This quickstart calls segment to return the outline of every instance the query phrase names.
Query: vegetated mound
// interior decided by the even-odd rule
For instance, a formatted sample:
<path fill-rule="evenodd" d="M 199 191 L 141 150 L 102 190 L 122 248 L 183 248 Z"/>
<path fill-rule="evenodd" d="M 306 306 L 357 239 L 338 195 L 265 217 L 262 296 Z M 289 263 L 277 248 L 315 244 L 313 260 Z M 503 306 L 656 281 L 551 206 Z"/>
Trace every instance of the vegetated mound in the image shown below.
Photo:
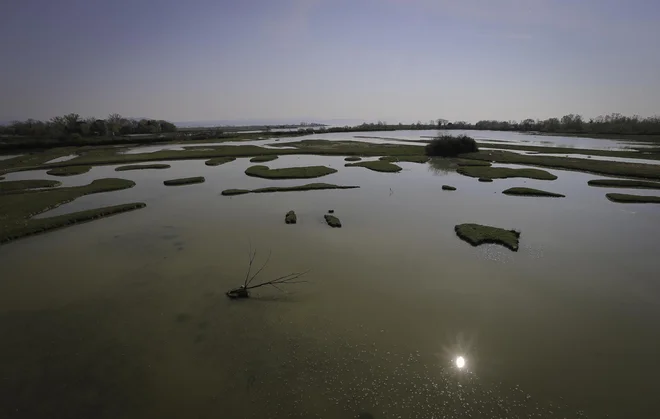
<path fill-rule="evenodd" d="M 596 179 L 594 180 L 589 180 L 587 185 L 598 187 L 607 187 L 630 188 L 653 189 L 660 189 L 660 183 L 640 180 L 614 179 Z"/>
<path fill-rule="evenodd" d="M 198 177 L 193 177 L 173 179 L 164 181 L 164 185 L 169 186 L 176 186 L 192 184 L 199 183 L 203 183 L 205 180 L 205 178 L 200 176 Z"/>
<path fill-rule="evenodd" d="M 508 230 L 490 226 L 468 223 L 468 224 L 455 225 L 455 231 L 458 237 L 474 246 L 477 246 L 486 243 L 491 243 L 500 244 L 514 251 L 518 251 L 520 232 L 513 230 Z"/>
<path fill-rule="evenodd" d="M 500 167 L 472 166 L 462 166 L 457 169 L 457 173 L 467 176 L 479 178 L 490 179 L 517 178 L 525 178 L 541 180 L 554 180 L 558 177 L 548 172 L 540 169 L 519 169 Z"/>
<path fill-rule="evenodd" d="M 435 138 L 428 143 L 425 147 L 425 152 L 427 156 L 442 157 L 454 157 L 464 153 L 478 152 L 479 150 L 476 141 L 471 137 L 464 135 L 459 136 L 443 135 Z"/>
<path fill-rule="evenodd" d="M 378 160 L 376 161 L 366 161 L 354 163 L 349 163 L 345 164 L 345 167 L 363 167 L 373 171 L 388 173 L 395 173 L 401 171 L 402 169 L 401 167 L 395 164 L 391 163 L 387 161 Z"/>
<path fill-rule="evenodd" d="M 81 166 L 70 166 L 55 168 L 48 170 L 47 174 L 55 176 L 71 176 L 81 174 L 88 172 L 92 167 L 87 165 L 83 165 Z"/>
<path fill-rule="evenodd" d="M 295 167 L 275 169 L 269 169 L 267 166 L 259 165 L 257 166 L 252 166 L 246 169 L 245 174 L 249 176 L 258 177 L 268 179 L 301 179 L 321 177 L 338 172 L 337 170 L 324 166 L 311 166 Z"/>
<path fill-rule="evenodd" d="M 145 164 L 141 165 L 130 165 L 120 166 L 115 168 L 115 171 L 128 171 L 134 170 L 157 169 L 166 169 L 171 167 L 170 165 L 166 164 Z"/>
<path fill-rule="evenodd" d="M 221 195 L 227 196 L 238 195 L 250 193 L 263 193 L 286 192 L 318 190 L 339 189 L 352 189 L 359 188 L 359 186 L 347 186 L 322 183 L 314 183 L 310 184 L 288 187 L 268 187 L 251 190 L 243 189 L 229 189 L 222 191 Z"/>
<path fill-rule="evenodd" d="M 546 197 L 565 197 L 565 195 L 545 191 L 531 188 L 523 187 L 512 187 L 502 192 L 503 194 L 510 195 L 523 196 Z"/>
<path fill-rule="evenodd" d="M 609 193 L 605 196 L 611 201 L 619 203 L 660 203 L 660 196 L 651 196 L 637 195 L 614 193 Z"/>

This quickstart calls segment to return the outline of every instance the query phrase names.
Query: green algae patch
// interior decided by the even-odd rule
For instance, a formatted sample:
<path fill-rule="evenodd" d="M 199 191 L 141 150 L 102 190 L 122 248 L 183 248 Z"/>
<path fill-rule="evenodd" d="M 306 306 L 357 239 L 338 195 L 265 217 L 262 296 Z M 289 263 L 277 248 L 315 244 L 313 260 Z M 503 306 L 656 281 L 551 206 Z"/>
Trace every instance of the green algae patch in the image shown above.
<path fill-rule="evenodd" d="M 0 193 L 20 192 L 31 189 L 46 188 L 50 188 L 55 187 L 61 185 L 61 182 L 57 181 L 49 180 L 19 180 L 17 181 L 12 181 L 0 182 Z"/>
<path fill-rule="evenodd" d="M 295 211 L 291 210 L 292 211 L 287 212 L 285 216 L 285 223 L 288 224 L 296 224 L 297 222 L 297 217 Z"/>
<path fill-rule="evenodd" d="M 588 180 L 588 186 L 601 187 L 631 188 L 650 189 L 660 189 L 660 183 L 647 181 L 637 180 L 615 179 L 597 179 L 593 180 Z"/>
<path fill-rule="evenodd" d="M 222 195 L 228 196 L 245 194 L 250 193 L 263 193 L 286 192 L 318 190 L 341 189 L 355 189 L 360 187 L 358 186 L 347 186 L 322 183 L 313 183 L 304 185 L 288 187 L 268 187 L 251 190 L 241 189 L 229 189 L 222 191 Z"/>
<path fill-rule="evenodd" d="M 193 177 L 173 179 L 164 181 L 164 185 L 169 186 L 178 186 L 191 184 L 202 183 L 205 181 L 205 178 L 201 176 L 197 177 Z"/>
<path fill-rule="evenodd" d="M 213 158 L 206 161 L 204 165 L 211 166 L 217 166 L 234 161 L 236 159 L 233 157 L 216 157 L 218 158 Z"/>
<path fill-rule="evenodd" d="M 457 188 L 449 185 L 443 185 L 442 188 L 442 190 L 453 191 L 457 190 L 455 189 Z"/>
<path fill-rule="evenodd" d="M 468 223 L 468 224 L 455 225 L 455 231 L 458 237 L 474 246 L 477 246 L 486 243 L 491 243 L 503 245 L 513 251 L 518 251 L 520 232 L 513 230 L 508 230 L 495 227 Z"/>
<path fill-rule="evenodd" d="M 84 165 L 82 166 L 73 166 L 54 168 L 47 171 L 47 174 L 55 176 L 72 176 L 81 174 L 86 173 L 91 169 L 92 166 Z"/>
<path fill-rule="evenodd" d="M 120 166 L 116 168 L 115 167 L 115 171 L 128 171 L 136 170 L 159 169 L 166 169 L 171 167 L 170 165 L 166 164 L 145 164 L 143 165 L 130 165 Z"/>
<path fill-rule="evenodd" d="M 522 196 L 545 197 L 555 197 L 559 198 L 561 197 L 565 197 L 565 195 L 545 191 L 531 188 L 523 187 L 513 187 L 501 192 L 504 194 L 509 195 Z"/>
<path fill-rule="evenodd" d="M 250 162 L 256 163 L 259 162 L 267 162 L 272 161 L 277 159 L 279 157 L 276 155 L 271 155 L 269 156 L 257 156 L 250 159 Z"/>
<path fill-rule="evenodd" d="M 97 193 L 116 191 L 133 187 L 136 183 L 123 179 L 106 178 L 108 179 L 98 179 L 87 185 L 75 187 L 64 187 L 41 190 L 26 190 L 20 193 L 0 194 L 0 243 L 6 242 L 30 235 L 126 211 L 144 207 L 143 203 L 135 203 L 103 208 L 46 218 L 36 219 L 32 217 L 74 200 L 82 196 Z"/>
<path fill-rule="evenodd" d="M 336 228 L 340 228 L 342 227 L 341 223 L 339 219 L 333 215 L 326 214 L 325 216 L 324 214 L 324 218 L 327 224 L 331 227 Z"/>
<path fill-rule="evenodd" d="M 362 159 L 361 157 L 355 156 L 349 156 L 344 159 L 345 161 L 352 162 L 361 161 Z"/>
<path fill-rule="evenodd" d="M 605 195 L 610 201 L 620 203 L 660 203 L 660 196 L 651 196 L 637 195 L 625 194 L 613 193 L 609 193 Z"/>
<path fill-rule="evenodd" d="M 337 172 L 337 170 L 324 166 L 311 166 L 295 167 L 275 169 L 270 169 L 266 166 L 258 165 L 260 166 L 252 166 L 245 170 L 245 175 L 268 179 L 302 179 L 323 177 Z"/>
<path fill-rule="evenodd" d="M 401 171 L 402 169 L 401 167 L 395 164 L 391 163 L 387 161 L 377 160 L 379 161 L 368 161 L 353 163 L 349 163 L 345 164 L 345 167 L 363 167 L 373 171 L 388 173 L 395 173 Z"/>
<path fill-rule="evenodd" d="M 464 166 L 458 168 L 457 172 L 463 175 L 472 177 L 490 179 L 517 178 L 525 178 L 541 180 L 554 180 L 558 177 L 546 171 L 538 169 L 519 169 L 496 167 L 474 166 Z"/>

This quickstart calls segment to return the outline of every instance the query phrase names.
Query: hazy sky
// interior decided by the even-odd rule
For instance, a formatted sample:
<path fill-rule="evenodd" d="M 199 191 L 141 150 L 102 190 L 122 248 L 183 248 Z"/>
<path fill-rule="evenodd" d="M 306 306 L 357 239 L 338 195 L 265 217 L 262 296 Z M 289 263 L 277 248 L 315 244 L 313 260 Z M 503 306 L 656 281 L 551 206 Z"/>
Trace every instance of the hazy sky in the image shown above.
<path fill-rule="evenodd" d="M 179 121 L 226 119 L 292 118 L 325 120 L 334 118 L 381 119 L 392 122 L 441 118 L 456 120 L 543 118 L 577 112 L 587 117 L 613 112 L 646 116 L 660 114 L 660 0 L 150 0 L 7 0 L 0 4 L 0 120 L 33 118 L 44 119 L 69 112 L 101 117 L 115 111 L 127 116 L 145 116 Z"/>

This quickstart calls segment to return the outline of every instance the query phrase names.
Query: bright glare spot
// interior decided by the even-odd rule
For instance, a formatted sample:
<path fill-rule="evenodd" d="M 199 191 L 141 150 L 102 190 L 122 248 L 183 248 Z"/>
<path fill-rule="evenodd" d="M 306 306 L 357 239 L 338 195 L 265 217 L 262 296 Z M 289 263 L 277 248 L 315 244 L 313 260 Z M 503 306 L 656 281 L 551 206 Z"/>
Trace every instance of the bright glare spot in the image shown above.
<path fill-rule="evenodd" d="M 465 367 L 466 362 L 464 358 L 461 356 L 460 356 L 456 358 L 455 363 L 457 367 L 457 368 L 461 369 Z"/>

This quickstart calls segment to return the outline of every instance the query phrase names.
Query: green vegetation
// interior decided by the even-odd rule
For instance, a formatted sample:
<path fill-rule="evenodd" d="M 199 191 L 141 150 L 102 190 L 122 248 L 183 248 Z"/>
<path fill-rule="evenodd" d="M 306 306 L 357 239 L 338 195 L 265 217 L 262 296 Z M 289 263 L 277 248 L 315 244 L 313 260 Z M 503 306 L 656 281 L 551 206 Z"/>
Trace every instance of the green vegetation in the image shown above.
<path fill-rule="evenodd" d="M 472 160 L 459 158 L 455 158 L 450 160 L 458 166 L 491 166 L 491 163 L 490 163 L 486 161 L 476 160 Z"/>
<path fill-rule="evenodd" d="M 635 195 L 615 193 L 609 193 L 605 196 L 611 201 L 619 203 L 660 203 L 660 196 L 653 196 Z"/>
<path fill-rule="evenodd" d="M 55 176 L 71 176 L 86 173 L 91 169 L 91 166 L 69 166 L 67 167 L 54 168 L 46 172 L 47 174 Z"/>
<path fill-rule="evenodd" d="M 283 192 L 302 191 L 317 190 L 340 189 L 352 189 L 359 188 L 359 186 L 345 186 L 323 183 L 313 183 L 304 185 L 289 187 L 268 187 L 251 190 L 241 189 L 229 189 L 222 191 L 221 195 L 230 196 L 251 193 L 264 193 Z"/>
<path fill-rule="evenodd" d="M 486 147 L 492 149 L 517 150 L 522 151 L 535 152 L 541 154 L 547 153 L 556 154 L 577 154 L 594 156 L 613 157 L 654 160 L 660 160 L 660 153 L 651 149 L 635 149 L 623 151 L 621 150 L 609 150 L 583 149 L 571 147 L 534 146 L 530 145 L 513 144 L 481 144 L 482 147 Z"/>
<path fill-rule="evenodd" d="M 449 185 L 443 185 L 442 188 L 442 190 L 453 191 L 457 190 L 455 189 L 457 188 Z"/>
<path fill-rule="evenodd" d="M 565 197 L 565 195 L 549 192 L 531 188 L 523 187 L 514 187 L 506 190 L 501 193 L 509 195 L 526 196 L 543 197 Z"/>
<path fill-rule="evenodd" d="M 477 181 L 486 183 L 489 182 L 493 182 L 493 179 L 489 178 L 485 178 L 481 177 L 477 179 L 479 180 Z"/>
<path fill-rule="evenodd" d="M 216 157 L 218 158 L 213 158 L 206 161 L 204 165 L 211 166 L 217 166 L 234 161 L 236 159 L 233 157 Z"/>
<path fill-rule="evenodd" d="M 199 183 L 203 183 L 205 180 L 205 178 L 201 176 L 197 177 L 193 177 L 173 179 L 164 181 L 164 185 L 169 186 L 176 186 L 192 184 Z"/>
<path fill-rule="evenodd" d="M 60 148 L 52 149 L 41 152 L 37 152 L 21 155 L 4 160 L 0 160 L 0 172 L 9 172 L 21 167 L 32 167 L 39 168 L 39 166 L 51 160 L 70 155 L 76 152 L 77 148 L 69 147 L 64 147 Z"/>
<path fill-rule="evenodd" d="M 460 156 L 464 158 L 501 163 L 528 165 L 569 170 L 581 171 L 614 176 L 656 179 L 660 179 L 660 165 L 656 164 L 646 164 L 591 160 L 587 159 L 531 155 L 525 155 L 504 151 L 481 151 L 477 153 L 470 153 Z"/>
<path fill-rule="evenodd" d="M 406 162 L 421 163 L 425 163 L 429 161 L 429 157 L 425 156 L 384 156 L 379 158 L 380 161 L 393 162 Z"/>
<path fill-rule="evenodd" d="M 256 163 L 259 162 L 267 162 L 272 161 L 278 158 L 278 156 L 276 155 L 271 155 L 269 156 L 257 156 L 250 159 L 250 162 Z"/>
<path fill-rule="evenodd" d="M 393 173 L 401 171 L 403 169 L 399 166 L 394 164 L 387 161 L 377 160 L 379 161 L 366 161 L 354 163 L 349 163 L 345 164 L 345 167 L 363 167 L 369 169 L 373 171 L 389 173 Z"/>
<path fill-rule="evenodd" d="M 343 160 L 351 162 L 360 161 L 361 159 L 361 157 L 355 156 L 349 156 L 351 157 L 347 157 Z"/>
<path fill-rule="evenodd" d="M 21 193 L 0 194 L 0 242 L 5 242 L 29 235 L 111 214 L 141 207 L 145 205 L 140 203 L 127 204 L 123 206 L 110 207 L 47 218 L 35 219 L 31 217 L 51 209 L 85 195 L 104 192 L 110 192 L 133 187 L 135 183 L 126 179 L 98 179 L 87 185 L 75 187 L 65 187 L 43 190 L 32 190 Z"/>
<path fill-rule="evenodd" d="M 336 217 L 333 215 L 325 214 L 327 215 L 324 215 L 325 220 L 328 225 L 334 228 L 339 228 L 342 226 L 340 220 Z"/>
<path fill-rule="evenodd" d="M 558 178 L 551 173 L 538 169 L 519 169 L 496 167 L 466 166 L 457 168 L 457 172 L 463 175 L 473 177 L 491 179 L 514 178 L 526 178 L 544 180 L 554 180 Z"/>
<path fill-rule="evenodd" d="M 520 232 L 513 230 L 507 230 L 495 227 L 487 226 L 476 224 L 461 224 L 455 226 L 455 231 L 458 237 L 474 246 L 477 246 L 486 243 L 491 243 L 500 244 L 514 251 L 518 251 Z"/>
<path fill-rule="evenodd" d="M 8 181 L 0 183 L 0 193 L 4 193 L 13 192 L 23 191 L 28 189 L 49 188 L 58 186 L 62 183 L 58 181 L 48 180 L 19 180 L 17 181 Z"/>
<path fill-rule="evenodd" d="M 166 169 L 171 167 L 170 165 L 166 164 L 145 164 L 143 165 L 130 165 L 120 166 L 116 168 L 115 167 L 115 171 L 128 171 L 134 170 L 157 169 Z"/>
<path fill-rule="evenodd" d="M 296 224 L 297 222 L 297 217 L 294 211 L 292 210 L 291 209 L 285 216 L 285 223 L 288 224 Z"/>
<path fill-rule="evenodd" d="M 288 154 L 309 154 L 332 155 L 355 155 L 364 157 L 369 156 L 419 156 L 424 154 L 424 147 L 417 145 L 387 144 L 381 144 L 367 143 L 359 141 L 341 141 L 319 140 L 302 140 L 302 141 L 279 144 L 272 144 L 276 147 L 294 147 L 299 150 L 283 149 Z M 271 150 L 276 152 L 278 150 Z M 280 152 L 275 154 L 282 154 Z"/>
<path fill-rule="evenodd" d="M 442 135 L 431 140 L 425 147 L 425 152 L 427 156 L 446 157 L 455 157 L 460 154 L 474 152 L 479 152 L 476 141 L 472 138 L 464 135 L 460 136 Z"/>
<path fill-rule="evenodd" d="M 639 180 L 615 179 L 597 179 L 595 180 L 589 180 L 587 185 L 598 187 L 607 187 L 630 188 L 653 189 L 660 189 L 660 183 L 656 182 L 643 181 Z"/>
<path fill-rule="evenodd" d="M 323 177 L 337 172 L 337 170 L 323 166 L 309 166 L 274 169 L 270 169 L 266 166 L 260 166 L 248 167 L 245 172 L 248 176 L 258 177 L 268 179 L 302 179 Z"/>

